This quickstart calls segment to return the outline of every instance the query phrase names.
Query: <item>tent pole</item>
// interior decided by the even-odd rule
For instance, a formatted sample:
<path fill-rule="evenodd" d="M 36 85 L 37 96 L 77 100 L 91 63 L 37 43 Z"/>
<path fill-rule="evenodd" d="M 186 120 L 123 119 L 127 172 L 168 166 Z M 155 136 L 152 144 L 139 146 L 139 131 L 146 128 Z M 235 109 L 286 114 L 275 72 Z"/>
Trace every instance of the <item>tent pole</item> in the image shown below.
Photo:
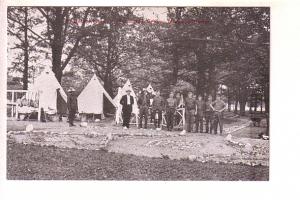
<path fill-rule="evenodd" d="M 15 94 L 14 96 L 15 92 L 13 90 L 12 95 L 12 101 L 10 102 L 14 103 L 14 98 Z M 13 110 L 14 112 L 13 107 L 12 105 L 11 113 L 11 117 L 13 117 Z"/>
<path fill-rule="evenodd" d="M 185 108 L 183 108 L 183 113 L 182 117 L 183 121 L 183 130 L 185 130 Z"/>
<path fill-rule="evenodd" d="M 38 99 L 39 97 L 38 102 L 38 120 L 40 123 L 41 119 L 40 121 L 41 117 L 41 113 L 40 100 L 40 95 L 38 91 Z"/>

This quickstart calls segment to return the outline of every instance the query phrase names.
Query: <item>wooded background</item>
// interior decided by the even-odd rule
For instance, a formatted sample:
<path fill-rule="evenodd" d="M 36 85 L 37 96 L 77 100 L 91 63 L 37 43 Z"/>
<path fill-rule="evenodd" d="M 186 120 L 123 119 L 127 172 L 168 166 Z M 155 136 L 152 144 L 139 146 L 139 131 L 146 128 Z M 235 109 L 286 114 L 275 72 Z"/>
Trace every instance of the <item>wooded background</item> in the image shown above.
<path fill-rule="evenodd" d="M 9 56 L 8 81 L 8 88 L 20 86 L 24 89 L 28 89 L 28 84 L 33 82 L 38 73 L 47 65 L 51 67 L 57 79 L 65 89 L 71 86 L 75 88 L 78 93 L 84 88 L 94 72 L 103 82 L 105 88 L 112 97 L 116 96 L 117 87 L 123 85 L 128 78 L 136 91 L 146 88 L 150 82 L 155 90 L 160 89 L 163 95 L 167 95 L 171 91 L 182 91 L 193 90 L 196 94 L 200 94 L 205 97 L 210 94 L 215 98 L 216 94 L 221 92 L 225 97 L 229 105 L 235 104 L 234 111 L 244 115 L 246 103 L 254 106 L 254 110 L 264 103 L 266 112 L 269 113 L 269 92 L 270 46 L 270 9 L 266 7 L 174 7 L 166 8 L 167 21 L 151 20 L 137 15 L 137 11 L 148 8 L 132 7 L 8 7 L 8 33 L 9 37 L 8 52 Z M 111 111 L 111 107 L 106 101 L 105 112 Z"/>

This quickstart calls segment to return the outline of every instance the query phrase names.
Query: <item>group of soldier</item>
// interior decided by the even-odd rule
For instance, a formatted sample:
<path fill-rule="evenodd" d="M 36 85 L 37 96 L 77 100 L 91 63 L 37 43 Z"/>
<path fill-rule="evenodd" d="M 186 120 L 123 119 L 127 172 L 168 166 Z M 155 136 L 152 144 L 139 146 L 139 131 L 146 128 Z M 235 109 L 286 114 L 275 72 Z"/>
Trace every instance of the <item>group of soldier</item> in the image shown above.
<path fill-rule="evenodd" d="M 184 132 L 192 132 L 194 126 L 195 128 L 194 132 L 202 132 L 210 133 L 214 132 L 216 135 L 218 126 L 220 130 L 220 134 L 222 134 L 223 128 L 223 112 L 226 107 L 226 103 L 222 100 L 220 95 L 217 96 L 215 101 L 212 101 L 212 96 L 208 96 L 205 100 L 201 95 L 195 96 L 192 91 L 189 91 L 186 98 L 179 92 L 174 95 L 174 91 L 170 93 L 168 98 L 166 99 L 161 96 L 160 91 L 156 91 L 155 95 L 148 93 L 147 90 L 142 90 L 137 98 L 137 103 L 139 110 L 139 118 L 138 127 L 143 129 L 143 120 L 144 122 L 144 128 L 147 130 L 148 120 L 153 121 L 156 130 L 161 130 L 162 120 L 163 114 L 165 117 L 167 130 L 172 131 L 175 125 L 179 125 L 181 118 L 180 114 L 184 108 L 185 112 L 185 121 Z M 122 105 L 123 121 L 123 125 L 124 129 L 128 129 L 133 105 L 134 103 L 134 99 L 132 95 L 130 95 L 131 91 L 129 88 L 126 92 L 127 94 L 122 97 L 120 103 Z M 203 129 L 205 124 L 205 130 Z"/>
<path fill-rule="evenodd" d="M 148 92 L 144 88 L 137 97 L 137 103 L 139 110 L 139 116 L 138 127 L 147 129 L 148 121 L 154 122 L 155 129 L 159 131 L 161 128 L 163 114 L 165 117 L 167 130 L 172 131 L 175 125 L 179 124 L 182 118 L 183 110 L 185 111 L 185 125 L 183 128 L 183 132 L 198 132 L 213 133 L 217 134 L 218 126 L 221 135 L 223 131 L 223 112 L 226 107 L 226 103 L 222 100 L 220 95 L 217 95 L 216 100 L 212 102 L 212 96 L 209 95 L 206 100 L 200 95 L 196 96 L 192 91 L 189 91 L 186 98 L 183 98 L 183 94 L 177 91 L 176 95 L 171 91 L 167 99 L 166 99 L 161 96 L 160 91 L 156 91 L 154 95 Z M 131 94 L 131 89 L 126 89 L 126 95 L 122 96 L 120 103 L 122 107 L 123 128 L 128 130 L 134 102 L 134 98 Z M 73 122 L 76 114 L 78 111 L 77 100 L 74 94 L 75 89 L 70 89 L 68 97 L 67 105 L 69 112 L 69 122 L 70 126 L 74 126 Z"/>

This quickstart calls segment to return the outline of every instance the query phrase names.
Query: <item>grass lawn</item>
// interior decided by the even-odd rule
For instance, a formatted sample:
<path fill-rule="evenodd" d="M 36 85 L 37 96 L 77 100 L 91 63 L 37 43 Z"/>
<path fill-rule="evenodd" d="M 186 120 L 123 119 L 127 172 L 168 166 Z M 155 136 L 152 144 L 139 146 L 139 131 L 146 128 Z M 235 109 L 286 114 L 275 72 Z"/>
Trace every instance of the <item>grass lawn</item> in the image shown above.
<path fill-rule="evenodd" d="M 269 167 L 226 164 L 192 162 L 184 160 L 174 160 L 155 158 L 141 157 L 137 156 L 113 153 L 102 151 L 70 149 L 62 149 L 54 147 L 43 147 L 32 145 L 26 145 L 8 142 L 7 165 L 7 179 L 12 180 L 225 180 L 260 180 L 267 181 L 269 178 Z"/>

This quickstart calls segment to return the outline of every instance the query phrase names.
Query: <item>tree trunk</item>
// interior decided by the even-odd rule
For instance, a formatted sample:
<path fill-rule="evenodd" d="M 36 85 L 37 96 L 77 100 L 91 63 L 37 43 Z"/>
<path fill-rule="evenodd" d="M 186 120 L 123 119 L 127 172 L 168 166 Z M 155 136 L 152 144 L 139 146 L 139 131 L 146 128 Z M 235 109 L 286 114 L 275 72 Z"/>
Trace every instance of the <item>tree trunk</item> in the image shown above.
<path fill-rule="evenodd" d="M 172 82 L 174 86 L 177 82 L 178 77 L 179 61 L 178 49 L 177 45 L 174 45 L 173 54 L 173 66 L 172 81 Z"/>
<path fill-rule="evenodd" d="M 114 55 L 116 47 L 116 39 L 114 36 L 114 26 L 111 26 L 112 30 L 111 34 L 108 37 L 108 47 L 106 59 L 106 65 L 104 77 L 104 87 L 110 96 L 112 96 L 113 89 L 112 86 L 112 72 L 111 72 L 114 67 L 113 65 L 114 59 Z M 107 98 L 104 98 L 104 113 L 110 113 L 112 112 L 114 107 L 111 103 Z"/>
<path fill-rule="evenodd" d="M 239 102 L 240 104 L 240 114 L 241 116 L 245 116 L 245 113 L 246 101 L 245 101 L 242 99 L 241 98 Z"/>
<path fill-rule="evenodd" d="M 261 95 L 260 98 L 260 112 L 263 113 L 263 95 Z"/>
<path fill-rule="evenodd" d="M 247 101 L 247 93 L 246 88 L 242 88 L 240 92 L 239 102 L 240 104 L 240 114 L 241 116 L 245 116 L 246 113 L 245 110 L 246 105 Z"/>
<path fill-rule="evenodd" d="M 201 63 L 201 52 L 198 51 L 194 52 L 196 53 L 197 63 L 197 76 L 196 93 L 197 95 L 201 95 L 204 99 L 205 87 L 205 82 L 206 84 L 205 75 L 205 67 L 203 63 L 202 61 Z"/>
<path fill-rule="evenodd" d="M 237 114 L 238 112 L 238 104 L 239 94 L 239 90 L 235 90 L 235 108 L 234 113 Z"/>
<path fill-rule="evenodd" d="M 238 100 L 236 100 L 235 103 L 235 108 L 234 113 L 237 113 L 238 111 Z"/>
<path fill-rule="evenodd" d="M 112 81 L 111 76 L 111 74 L 109 73 L 105 75 L 104 80 L 104 87 L 108 94 L 112 97 L 113 89 Z M 104 113 L 112 113 L 114 108 L 114 107 L 110 101 L 105 97 L 104 100 L 104 110 L 103 108 Z"/>
<path fill-rule="evenodd" d="M 29 56 L 29 50 L 28 33 L 28 9 L 26 6 L 24 12 L 25 13 L 24 26 L 24 62 L 23 79 L 23 89 L 26 90 L 28 89 L 28 74 Z"/>
<path fill-rule="evenodd" d="M 61 61 L 63 48 L 63 37 L 62 39 L 63 28 L 64 18 L 62 12 L 62 8 L 60 7 L 56 7 L 55 10 L 54 15 L 55 13 L 55 19 L 52 27 L 53 29 L 53 40 L 51 45 L 52 47 L 52 63 L 53 67 L 52 69 L 59 83 L 61 83 L 62 75 Z"/>
<path fill-rule="evenodd" d="M 231 101 L 230 96 L 229 87 L 227 87 L 227 97 L 228 109 L 229 113 L 231 110 Z"/>
<path fill-rule="evenodd" d="M 255 96 L 255 100 L 254 107 L 255 105 L 254 110 L 256 112 L 257 112 L 258 100 L 258 94 L 256 92 Z"/>
<path fill-rule="evenodd" d="M 265 107 L 265 112 L 268 113 L 269 113 L 269 83 L 267 83 L 264 89 L 264 93 Z"/>

